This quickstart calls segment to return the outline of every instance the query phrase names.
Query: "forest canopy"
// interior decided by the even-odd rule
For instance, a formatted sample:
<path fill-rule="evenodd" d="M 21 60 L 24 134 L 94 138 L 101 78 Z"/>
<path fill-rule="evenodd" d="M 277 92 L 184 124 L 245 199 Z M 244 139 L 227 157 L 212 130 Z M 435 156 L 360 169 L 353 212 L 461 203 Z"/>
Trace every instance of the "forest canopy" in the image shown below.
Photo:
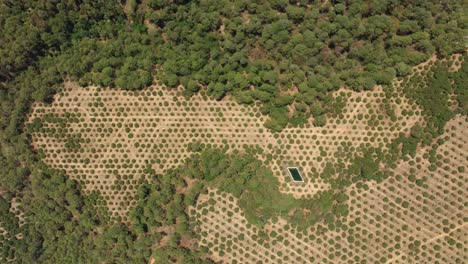
<path fill-rule="evenodd" d="M 370 89 L 376 84 L 388 84 L 396 76 L 405 76 L 411 67 L 426 60 L 434 53 L 443 57 L 466 49 L 462 38 L 467 32 L 462 4 L 457 2 L 447 4 L 436 1 L 332 1 L 324 5 L 319 1 L 232 1 L 224 0 L 182 1 L 128 0 L 122 6 L 116 1 L 61 1 L 55 5 L 52 1 L 22 1 L 5 2 L 0 6 L 2 31 L 0 37 L 0 82 L 8 86 L 35 86 L 32 96 L 36 100 L 45 100 L 54 94 L 54 86 L 69 78 L 79 81 L 82 85 L 93 84 L 135 90 L 151 85 L 155 79 L 171 87 L 183 85 L 188 96 L 204 87 L 213 98 L 221 99 L 227 94 L 233 94 L 238 102 L 250 104 L 256 101 L 262 104 L 262 112 L 271 116 L 266 126 L 278 132 L 289 123 L 296 124 L 304 123 L 310 115 L 319 116 L 333 110 L 330 93 L 344 85 L 359 91 Z M 316 108 L 322 109 L 321 113 L 313 113 Z M 325 121 L 322 116 L 318 126 Z M 30 10 L 26 17 L 23 10 Z M 285 93 L 294 95 L 285 98 Z"/>

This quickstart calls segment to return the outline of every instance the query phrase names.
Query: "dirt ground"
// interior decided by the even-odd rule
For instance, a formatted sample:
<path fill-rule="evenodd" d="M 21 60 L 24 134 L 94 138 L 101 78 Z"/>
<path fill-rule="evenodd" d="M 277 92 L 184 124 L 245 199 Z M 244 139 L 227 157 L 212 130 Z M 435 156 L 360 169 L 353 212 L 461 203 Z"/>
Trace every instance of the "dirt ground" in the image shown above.
<path fill-rule="evenodd" d="M 51 167 L 62 170 L 71 177 L 81 182 L 87 192 L 94 190 L 99 191 L 113 215 L 125 218 L 127 211 L 135 204 L 134 195 L 138 180 L 149 175 L 146 169 L 151 168 L 160 174 L 180 165 L 191 153 L 187 149 L 190 143 L 196 143 L 242 151 L 247 147 L 258 147 L 264 151 L 257 157 L 271 168 L 281 185 L 280 190 L 298 197 L 309 197 L 331 187 L 319 176 L 328 162 L 334 163 L 345 154 L 347 162 L 360 153 L 360 147 L 377 147 L 385 152 L 389 143 L 402 133 L 408 135 L 414 124 L 424 124 L 420 108 L 403 96 L 400 88 L 402 81 L 397 79 L 393 84 L 395 90 L 389 100 L 383 87 L 377 86 L 374 90 L 357 93 L 344 88 L 333 94 L 346 102 L 342 112 L 335 116 L 329 116 L 325 127 L 315 127 L 311 120 L 301 128 L 288 127 L 280 133 L 271 133 L 263 125 L 267 117 L 260 114 L 258 107 L 240 105 L 228 97 L 220 101 L 210 100 L 199 94 L 188 99 L 178 94 L 179 89 L 169 89 L 158 84 L 138 92 L 96 87 L 83 88 L 69 82 L 51 105 L 36 103 L 29 119 L 30 123 L 40 119 L 43 127 L 32 134 L 32 146 L 44 155 L 43 161 Z M 211 197 L 202 195 L 194 212 L 201 223 L 200 244 L 208 248 L 214 259 L 229 263 L 299 263 L 436 263 L 466 263 L 467 227 L 464 223 L 468 217 L 465 209 L 467 181 L 467 121 L 461 116 L 456 116 L 446 125 L 447 131 L 440 137 L 446 139 L 436 150 L 444 165 L 433 170 L 427 159 L 429 148 L 419 148 L 415 159 L 400 162 L 395 170 L 396 177 L 391 177 L 381 183 L 370 182 L 363 186 L 353 185 L 345 191 L 349 197 L 349 215 L 342 223 L 348 228 L 331 230 L 321 222 L 304 232 L 297 231 L 281 219 L 262 228 L 249 225 L 233 197 L 211 191 L 216 203 L 209 211 L 205 202 Z M 299 166 L 305 183 L 293 183 L 285 170 L 285 166 Z M 414 74 L 418 74 L 434 62 L 435 58 L 415 68 Z M 385 108 L 390 108 L 395 116 L 393 121 Z M 344 151 L 343 146 L 350 147 L 353 151 Z M 454 62 L 453 70 L 460 66 Z"/>
<path fill-rule="evenodd" d="M 216 147 L 230 146 L 230 150 L 243 150 L 246 146 L 259 147 L 265 151 L 258 158 L 264 161 L 270 154 L 273 160 L 267 164 L 273 171 L 281 183 L 281 191 L 291 193 L 296 197 L 311 196 L 330 187 L 318 177 L 327 162 L 334 162 L 336 154 L 343 145 L 357 147 L 364 146 L 382 146 L 398 136 L 401 130 L 408 132 L 412 124 L 423 121 L 419 116 L 404 118 L 393 122 L 383 113 L 377 113 L 373 109 L 382 109 L 381 99 L 385 96 L 380 86 L 373 91 L 357 93 L 342 89 L 335 94 L 344 98 L 348 101 L 341 115 L 329 119 L 325 127 L 315 127 L 311 121 L 302 128 L 287 128 L 275 135 L 262 126 L 266 117 L 260 114 L 257 108 L 239 105 L 229 98 L 221 101 L 205 100 L 199 95 L 187 99 L 162 86 L 153 86 L 136 94 L 121 90 L 90 87 L 84 89 L 68 82 L 65 91 L 57 96 L 51 105 L 36 104 L 30 119 L 40 118 L 45 119 L 43 132 L 32 133 L 33 146 L 45 153 L 44 161 L 52 167 L 65 170 L 68 175 L 84 182 L 87 190 L 98 190 L 105 196 L 111 211 L 125 213 L 127 208 L 132 205 L 133 188 L 117 189 L 116 185 L 131 186 L 133 182 L 145 175 L 144 170 L 149 165 L 158 173 L 164 173 L 167 169 L 176 167 L 191 154 L 187 149 L 188 143 L 205 143 Z M 300 184 L 292 183 L 284 168 L 289 165 L 301 167 L 305 182 Z M 76 117 L 76 121 L 60 124 L 46 118 L 49 114 L 59 119 L 71 115 Z M 66 145 L 70 138 L 76 138 L 81 142 L 79 151 L 70 150 Z M 403 97 L 399 104 L 393 102 L 397 114 L 409 106 Z M 378 126 L 369 126 L 370 118 L 381 117 Z M 58 130 L 61 132 L 50 132 L 51 128 Z"/>

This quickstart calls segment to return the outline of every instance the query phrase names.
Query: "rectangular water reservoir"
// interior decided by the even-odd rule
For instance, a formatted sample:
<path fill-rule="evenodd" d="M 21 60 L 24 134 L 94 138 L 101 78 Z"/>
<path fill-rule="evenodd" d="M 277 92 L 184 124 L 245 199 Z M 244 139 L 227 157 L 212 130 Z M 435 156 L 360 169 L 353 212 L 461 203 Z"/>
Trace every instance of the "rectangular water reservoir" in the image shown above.
<path fill-rule="evenodd" d="M 296 167 L 287 167 L 289 173 L 294 183 L 295 182 L 302 182 L 304 181 L 302 175 L 300 173 L 298 168 Z"/>

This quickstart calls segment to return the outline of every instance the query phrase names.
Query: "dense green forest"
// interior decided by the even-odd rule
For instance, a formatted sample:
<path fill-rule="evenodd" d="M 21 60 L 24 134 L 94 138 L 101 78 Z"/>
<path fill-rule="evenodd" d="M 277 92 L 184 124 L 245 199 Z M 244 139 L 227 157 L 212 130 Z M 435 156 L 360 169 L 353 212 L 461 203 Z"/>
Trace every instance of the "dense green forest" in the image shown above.
<path fill-rule="evenodd" d="M 110 222 L 93 207 L 100 199 L 98 194 L 83 196 L 80 185 L 59 172 L 48 169 L 32 150 L 23 124 L 33 101 L 49 101 L 67 79 L 84 85 L 92 84 L 136 90 L 160 81 L 172 88 L 182 84 L 188 97 L 204 88 L 214 98 L 221 99 L 230 93 L 240 104 L 260 104 L 262 113 L 271 117 L 264 126 L 278 132 L 289 124 L 300 125 L 311 116 L 317 117 L 316 125 L 324 125 L 326 114 L 334 111 L 335 103 L 330 93 L 345 85 L 358 91 L 370 89 L 376 84 L 389 85 L 393 77 L 405 77 L 411 68 L 434 54 L 442 58 L 466 49 L 463 37 L 468 35 L 466 9 L 462 1 L 411 1 L 399 0 L 313 1 L 303 0 L 245 1 L 212 0 L 190 1 L 139 0 L 117 1 L 95 0 L 5 0 L 0 2 L 0 168 L 0 222 L 7 233 L 0 236 L 0 262 L 7 259 L 20 263 L 146 263 L 153 247 L 162 238 L 153 228 L 168 224 L 179 225 L 168 246 L 153 251 L 158 264 L 178 260 L 182 263 L 210 263 L 203 249 L 196 251 L 180 248 L 178 239 L 182 236 L 192 237 L 186 207 L 193 204 L 206 185 L 213 185 L 240 198 L 240 203 L 250 221 L 259 225 L 283 212 L 301 212 L 297 208 L 313 207 L 317 214 L 310 222 L 347 214 L 341 203 L 330 206 L 333 201 L 343 202 L 347 199 L 337 191 L 313 198 L 314 202 L 295 200 L 279 192 L 272 174 L 250 156 L 232 158 L 217 150 L 204 150 L 165 177 L 154 177 L 153 182 L 142 181 L 138 206 L 131 212 L 131 225 Z M 445 70 L 436 71 L 416 89 L 408 89 L 407 95 L 422 106 L 430 124 L 426 130 L 395 142 L 410 147 L 440 134 L 443 126 L 454 113 L 448 106 L 448 93 L 453 91 L 460 106 L 458 111 L 466 114 L 468 103 L 466 84 L 468 65 L 464 63 L 460 72 L 451 75 Z M 374 173 L 378 162 L 374 160 L 357 160 L 347 173 L 361 179 L 379 179 L 386 176 Z M 204 183 L 183 197 L 174 197 L 174 189 L 181 183 L 180 170 L 193 172 L 192 177 Z M 10 210 L 14 200 L 19 201 L 23 217 L 16 217 Z M 259 206 L 273 193 L 279 207 Z M 232 173 L 236 166 L 251 168 L 238 178 Z M 337 190 L 349 184 L 346 179 L 335 179 Z M 299 224 L 304 216 L 292 213 L 290 222 Z M 160 219 L 149 218 L 140 211 L 160 215 Z M 248 190 L 262 191 L 262 195 L 253 197 Z M 270 183 L 266 189 L 257 188 L 262 181 Z M 212 170 L 206 171 L 207 167 L 217 167 L 217 178 Z M 169 205 L 172 211 L 158 212 Z M 159 197 L 162 189 L 167 197 Z"/>

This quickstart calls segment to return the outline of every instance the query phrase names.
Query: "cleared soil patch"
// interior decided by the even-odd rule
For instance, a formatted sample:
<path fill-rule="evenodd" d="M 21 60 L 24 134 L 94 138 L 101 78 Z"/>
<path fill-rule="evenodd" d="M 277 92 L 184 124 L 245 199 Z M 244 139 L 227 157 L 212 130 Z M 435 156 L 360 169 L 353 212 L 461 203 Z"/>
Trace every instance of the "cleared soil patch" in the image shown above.
<path fill-rule="evenodd" d="M 154 86 L 138 92 L 91 87 L 83 88 L 69 83 L 64 91 L 56 96 L 51 105 L 36 103 L 30 118 L 30 123 L 40 123 L 41 128 L 32 133 L 32 145 L 44 155 L 43 161 L 54 168 L 62 170 L 68 175 L 82 182 L 87 191 L 96 190 L 100 192 L 111 211 L 116 215 L 124 216 L 130 206 L 134 204 L 133 195 L 138 180 L 147 175 L 147 169 L 152 167 L 158 174 L 178 166 L 190 153 L 186 148 L 192 143 L 242 150 L 248 146 L 264 150 L 257 156 L 262 160 L 268 160 L 268 165 L 278 177 L 281 184 L 281 191 L 291 193 L 296 197 L 311 196 L 319 191 L 329 189 L 328 184 L 318 177 L 327 162 L 335 162 L 337 156 L 347 160 L 358 154 L 360 147 L 384 147 L 402 132 L 408 133 L 410 127 L 422 119 L 418 115 L 407 117 L 403 115 L 394 122 L 382 111 L 385 94 L 379 86 L 375 91 L 358 93 L 342 90 L 335 94 L 348 101 L 341 114 L 330 118 L 326 126 L 317 128 L 310 123 L 301 128 L 287 128 L 281 133 L 273 134 L 263 127 L 265 118 L 256 107 L 241 106 L 228 98 L 221 101 L 210 100 L 197 95 L 188 99 L 162 86 Z M 308 175 L 300 185 L 294 184 L 283 168 L 290 165 L 300 165 L 302 172 Z M 405 97 L 398 102 L 388 102 L 399 107 L 396 112 L 412 107 L 405 104 Z M 352 150 L 345 152 L 343 148 Z"/>

